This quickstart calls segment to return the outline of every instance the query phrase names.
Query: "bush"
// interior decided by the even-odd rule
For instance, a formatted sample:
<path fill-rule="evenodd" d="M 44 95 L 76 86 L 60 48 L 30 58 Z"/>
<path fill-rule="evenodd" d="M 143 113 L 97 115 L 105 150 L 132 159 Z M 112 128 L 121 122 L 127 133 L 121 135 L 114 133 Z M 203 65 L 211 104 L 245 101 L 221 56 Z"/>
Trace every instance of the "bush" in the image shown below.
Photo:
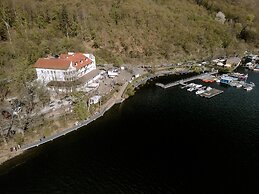
<path fill-rule="evenodd" d="M 20 145 L 24 142 L 24 138 L 23 134 L 19 133 L 16 133 L 14 137 L 14 141 L 18 144 Z"/>
<path fill-rule="evenodd" d="M 129 84 L 127 88 L 125 93 L 126 95 L 126 97 L 133 96 L 135 94 L 135 90 L 133 86 L 130 84 Z"/>

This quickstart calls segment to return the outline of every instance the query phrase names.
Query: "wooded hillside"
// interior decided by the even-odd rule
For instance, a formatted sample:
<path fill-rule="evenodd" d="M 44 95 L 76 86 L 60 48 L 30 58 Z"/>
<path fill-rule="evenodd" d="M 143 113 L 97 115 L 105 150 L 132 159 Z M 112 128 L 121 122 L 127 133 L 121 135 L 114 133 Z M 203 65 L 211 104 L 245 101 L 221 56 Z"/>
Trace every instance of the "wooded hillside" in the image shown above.
<path fill-rule="evenodd" d="M 72 51 L 93 52 L 97 58 L 97 63 L 113 63 L 117 64 L 126 63 L 156 63 L 181 61 L 221 55 L 229 55 L 259 46 L 258 9 L 258 2 L 254 0 L 97 0 L 22 0 L 1 0 L 0 5 L 0 46 L 0 87 L 1 99 L 9 90 L 18 92 L 20 88 L 24 87 L 26 82 L 34 78 L 34 72 L 31 66 L 39 57 L 43 57 L 49 54 L 57 54 Z M 220 10 L 223 14 L 216 19 L 216 15 Z"/>

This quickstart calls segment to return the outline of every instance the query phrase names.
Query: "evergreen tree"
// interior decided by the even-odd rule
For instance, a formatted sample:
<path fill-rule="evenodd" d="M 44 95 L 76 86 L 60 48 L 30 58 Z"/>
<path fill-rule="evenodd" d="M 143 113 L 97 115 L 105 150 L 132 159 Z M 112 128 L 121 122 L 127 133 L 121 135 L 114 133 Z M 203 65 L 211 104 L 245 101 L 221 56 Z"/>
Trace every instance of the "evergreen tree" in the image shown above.
<path fill-rule="evenodd" d="M 69 38 L 69 32 L 70 24 L 69 17 L 67 9 L 65 5 L 62 5 L 61 10 L 59 16 L 59 28 L 64 35 L 68 38 Z"/>

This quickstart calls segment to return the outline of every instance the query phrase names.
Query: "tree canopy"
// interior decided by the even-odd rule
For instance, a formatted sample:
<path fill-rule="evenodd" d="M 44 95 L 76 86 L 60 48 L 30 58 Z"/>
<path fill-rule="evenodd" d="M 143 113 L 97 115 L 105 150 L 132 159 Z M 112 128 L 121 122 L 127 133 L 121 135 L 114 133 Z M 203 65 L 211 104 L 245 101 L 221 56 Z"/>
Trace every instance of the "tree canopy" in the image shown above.
<path fill-rule="evenodd" d="M 97 58 L 97 63 L 140 63 L 169 62 L 186 59 L 197 59 L 222 55 L 229 55 L 248 48 L 259 47 L 258 24 L 259 19 L 258 10 L 257 0 L 137 0 L 57 0 L 1 0 L 0 5 L 0 68 L 0 80 L 13 80 L 6 85 L 10 89 L 35 78 L 31 67 L 39 57 L 43 57 L 49 54 L 57 54 L 69 51 L 84 52 L 93 52 Z M 225 23 L 216 20 L 216 15 L 220 10 L 225 16 Z"/>

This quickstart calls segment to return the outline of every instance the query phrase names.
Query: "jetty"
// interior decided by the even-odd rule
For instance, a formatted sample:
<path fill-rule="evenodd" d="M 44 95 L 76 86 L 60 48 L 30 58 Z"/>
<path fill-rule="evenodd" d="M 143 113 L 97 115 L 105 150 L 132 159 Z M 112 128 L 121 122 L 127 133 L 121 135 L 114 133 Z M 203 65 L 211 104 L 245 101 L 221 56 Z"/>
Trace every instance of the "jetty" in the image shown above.
<path fill-rule="evenodd" d="M 187 85 L 184 83 L 186 82 L 192 81 L 198 79 L 203 79 L 203 78 L 208 76 L 209 75 L 217 74 L 219 72 L 217 71 L 211 71 L 213 72 L 205 73 L 198 75 L 188 78 L 179 80 L 168 84 L 156 83 L 156 85 L 165 89 L 175 86 L 180 85 L 185 85 L 183 86 Z"/>
<path fill-rule="evenodd" d="M 217 90 L 219 89 L 212 88 L 211 90 L 204 92 L 198 95 L 202 96 L 200 97 L 211 98 L 219 94 L 223 93 L 223 91 L 221 90 Z"/>

